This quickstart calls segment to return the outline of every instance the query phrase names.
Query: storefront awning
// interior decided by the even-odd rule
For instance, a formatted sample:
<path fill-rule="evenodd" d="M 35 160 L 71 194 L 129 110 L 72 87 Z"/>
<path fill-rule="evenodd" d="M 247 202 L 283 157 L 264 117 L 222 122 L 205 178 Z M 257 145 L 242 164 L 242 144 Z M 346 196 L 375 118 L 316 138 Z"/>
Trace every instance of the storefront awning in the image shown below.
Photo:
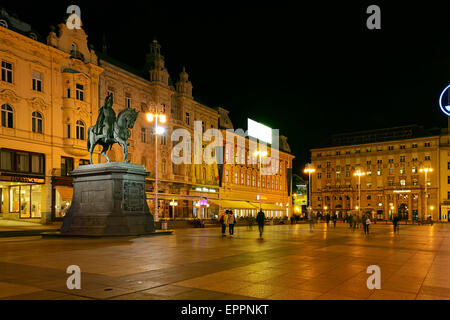
<path fill-rule="evenodd" d="M 276 204 L 272 203 L 266 203 L 262 202 L 261 204 L 261 208 L 264 210 L 274 210 L 278 211 L 283 210 L 285 209 L 281 206 L 277 206 Z M 260 205 L 260 203 L 258 202 L 251 202 L 251 203 L 255 208 L 259 209 Z"/>
<path fill-rule="evenodd" d="M 255 207 L 250 204 L 250 203 L 246 201 L 232 200 L 221 200 L 220 204 L 222 208 L 244 209 L 255 209 Z M 219 200 L 213 199 L 215 200 L 211 200 L 212 203 L 216 205 L 219 205 Z"/>

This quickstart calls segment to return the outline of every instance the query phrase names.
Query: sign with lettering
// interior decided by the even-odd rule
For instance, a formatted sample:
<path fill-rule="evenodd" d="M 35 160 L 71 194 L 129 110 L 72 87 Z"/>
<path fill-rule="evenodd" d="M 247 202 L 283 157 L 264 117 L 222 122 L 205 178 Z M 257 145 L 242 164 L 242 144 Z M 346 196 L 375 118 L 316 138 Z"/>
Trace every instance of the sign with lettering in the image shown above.
<path fill-rule="evenodd" d="M 26 183 L 37 183 L 41 184 L 45 183 L 45 179 L 43 178 L 31 177 L 16 175 L 12 175 L 7 173 L 1 172 L 0 173 L 0 180 L 3 181 L 19 182 Z"/>

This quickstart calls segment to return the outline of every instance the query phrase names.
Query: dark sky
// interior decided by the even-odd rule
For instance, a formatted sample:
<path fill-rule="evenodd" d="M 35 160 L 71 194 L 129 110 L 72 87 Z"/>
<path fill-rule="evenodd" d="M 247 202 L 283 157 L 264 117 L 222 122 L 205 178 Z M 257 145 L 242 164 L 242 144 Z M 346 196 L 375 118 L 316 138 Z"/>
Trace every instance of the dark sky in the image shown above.
<path fill-rule="evenodd" d="M 4 6 L 17 12 L 20 18 L 29 23 L 45 37 L 50 26 L 62 22 L 67 6 L 72 3 L 80 6 L 84 28 L 88 35 L 88 41 L 101 50 L 102 34 L 106 34 L 109 55 L 136 68 L 141 68 L 150 43 L 155 36 L 161 44 L 167 67 L 174 82 L 184 64 L 194 86 L 194 97 L 211 107 L 222 106 L 228 109 L 235 127 L 246 128 L 247 117 L 260 121 L 285 134 L 295 156 L 294 169 L 297 173 L 310 158 L 309 149 L 323 144 L 331 134 L 352 131 L 416 124 L 428 127 L 447 126 L 446 117 L 439 111 L 438 100 L 440 92 L 450 81 L 450 6 L 429 1 L 418 4 L 408 1 L 375 2 L 371 1 L 315 1 L 308 5 L 299 0 L 300 7 L 286 2 L 252 2 L 214 1 L 204 2 L 186 1 L 181 3 L 170 1 L 127 1 L 120 3 L 89 0 L 48 2 L 2 1 Z M 382 30 L 368 30 L 366 26 L 366 9 L 372 3 L 381 7 Z"/>

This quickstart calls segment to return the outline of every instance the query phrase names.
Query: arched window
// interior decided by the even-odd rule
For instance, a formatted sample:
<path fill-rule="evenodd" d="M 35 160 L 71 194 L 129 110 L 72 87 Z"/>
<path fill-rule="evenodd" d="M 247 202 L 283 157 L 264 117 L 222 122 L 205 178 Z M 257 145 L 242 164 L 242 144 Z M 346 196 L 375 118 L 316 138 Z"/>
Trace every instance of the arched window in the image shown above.
<path fill-rule="evenodd" d="M 10 105 L 6 104 L 3 104 L 1 107 L 1 124 L 3 127 L 12 128 L 13 128 L 13 119 L 14 113 L 13 109 Z"/>
<path fill-rule="evenodd" d="M 83 121 L 82 120 L 78 120 L 76 123 L 76 139 L 83 140 L 85 140 L 85 125 Z"/>
<path fill-rule="evenodd" d="M 36 133 L 43 133 L 43 118 L 41 113 L 36 111 L 35 110 L 32 114 L 32 131 Z"/>
<path fill-rule="evenodd" d="M 6 20 L 2 19 L 0 19 L 0 26 L 7 28 L 8 28 L 8 24 Z"/>

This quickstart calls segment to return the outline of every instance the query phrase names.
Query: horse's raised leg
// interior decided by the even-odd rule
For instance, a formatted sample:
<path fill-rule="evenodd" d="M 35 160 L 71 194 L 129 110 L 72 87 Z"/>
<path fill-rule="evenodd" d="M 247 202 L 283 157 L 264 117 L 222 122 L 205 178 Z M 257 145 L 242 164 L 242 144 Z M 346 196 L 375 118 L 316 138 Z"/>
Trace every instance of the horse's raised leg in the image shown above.
<path fill-rule="evenodd" d="M 112 161 L 110 159 L 107 155 L 106 152 L 109 146 L 107 145 L 103 145 L 103 148 L 101 154 L 102 152 L 102 155 L 106 158 L 108 163 Z"/>

